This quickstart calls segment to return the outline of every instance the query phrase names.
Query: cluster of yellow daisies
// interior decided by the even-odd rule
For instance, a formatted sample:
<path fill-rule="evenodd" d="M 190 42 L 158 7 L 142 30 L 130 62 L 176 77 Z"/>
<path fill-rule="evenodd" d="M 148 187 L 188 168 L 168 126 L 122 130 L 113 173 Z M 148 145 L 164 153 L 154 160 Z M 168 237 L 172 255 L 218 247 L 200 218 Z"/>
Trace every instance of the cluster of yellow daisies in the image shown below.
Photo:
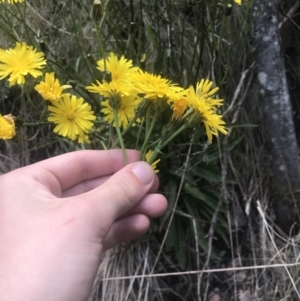
<path fill-rule="evenodd" d="M 101 102 L 101 112 L 94 112 L 90 104 L 82 98 L 65 91 L 72 86 L 61 84 L 54 72 L 41 72 L 48 65 L 43 53 L 23 42 L 17 43 L 14 48 L 6 49 L 0 49 L 0 80 L 6 78 L 11 86 L 17 84 L 26 86 L 26 76 L 30 75 L 34 78 L 44 77 L 33 87 L 47 103 L 47 121 L 55 125 L 53 131 L 57 134 L 75 141 L 90 143 L 90 134 L 96 119 L 105 121 L 116 129 L 117 137 L 112 147 L 119 143 L 123 151 L 125 162 L 126 156 L 123 135 L 132 127 L 138 125 L 145 131 L 142 145 L 140 150 L 143 158 L 153 166 L 154 171 L 159 160 L 155 161 L 158 152 L 171 141 L 174 137 L 187 128 L 196 126 L 203 123 L 209 141 L 220 133 L 227 134 L 225 123 L 222 119 L 222 115 L 218 114 L 218 109 L 223 103 L 223 99 L 214 98 L 219 88 L 213 86 L 213 82 L 207 79 L 200 80 L 195 87 L 191 86 L 186 89 L 159 75 L 151 74 L 133 65 L 132 61 L 127 59 L 123 55 L 119 58 L 115 53 L 110 53 L 107 58 L 99 60 L 96 67 L 101 73 L 103 79 L 90 84 L 86 88 L 89 92 L 98 94 Z M 15 122 L 15 117 L 10 114 L 4 116 L 0 115 L 0 139 L 12 139 L 17 133 Z M 161 137 L 152 146 L 154 150 L 149 150 L 150 138 L 159 117 L 166 108 L 172 113 L 170 119 L 161 130 Z M 14 4 L 25 0 L 0 0 L 0 3 Z M 44 121 L 44 113 L 42 113 L 39 125 Z M 241 5 L 241 0 L 235 2 Z"/>
<path fill-rule="evenodd" d="M 213 98 L 213 96 L 218 90 L 218 88 L 212 88 L 213 83 L 208 80 L 201 80 L 197 85 L 195 90 L 191 85 L 188 89 L 184 89 L 178 85 L 173 83 L 169 80 L 158 75 L 152 74 L 133 66 L 132 61 L 126 59 L 123 55 L 119 59 L 114 53 L 110 53 L 108 58 L 97 61 L 97 69 L 102 72 L 109 72 L 112 79 L 108 82 L 96 82 L 87 87 L 88 91 L 101 95 L 105 99 L 102 103 L 104 118 L 107 122 L 116 126 L 116 119 L 119 123 L 119 126 L 125 129 L 132 121 L 137 122 L 146 115 L 149 111 L 153 112 L 153 119 L 156 113 L 163 110 L 164 106 L 170 106 L 172 109 L 172 119 L 180 121 L 186 119 L 200 121 L 204 123 L 209 141 L 212 141 L 212 135 L 218 135 L 218 131 L 226 135 L 225 123 L 217 112 L 217 107 L 222 105 L 223 100 Z M 118 117 L 114 118 L 114 110 Z"/>
<path fill-rule="evenodd" d="M 54 73 L 45 73 L 44 80 L 35 86 L 35 89 L 42 95 L 45 100 L 49 102 L 48 110 L 50 114 L 47 120 L 56 124 L 54 131 L 59 134 L 72 140 L 76 139 L 80 142 L 90 142 L 87 135 L 93 125 L 92 121 L 96 119 L 90 105 L 81 98 L 67 93 L 63 93 L 63 90 L 71 86 L 61 86 L 57 78 L 55 79 Z M 25 84 L 25 76 L 29 74 L 35 78 L 42 76 L 43 74 L 41 70 L 45 67 L 47 63 L 43 53 L 38 51 L 24 42 L 22 44 L 17 42 L 15 47 L 7 50 L 0 49 L 0 79 L 8 77 L 10 86 L 17 84 L 21 85 Z M 0 120 L 0 139 L 10 139 L 14 137 L 16 133 L 14 124 L 10 119 L 10 122 L 2 116 Z M 13 128 L 15 130 L 9 130 Z"/>
<path fill-rule="evenodd" d="M 98 81 L 86 87 L 88 91 L 102 95 L 102 112 L 107 123 L 126 129 L 129 124 L 133 124 L 132 120 L 137 123 L 146 115 L 147 110 L 152 107 L 159 111 L 165 105 L 171 106 L 173 112 L 172 119 L 177 120 L 193 119 L 204 123 L 209 142 L 213 135 L 217 136 L 219 132 L 226 134 L 225 123 L 217 112 L 217 107 L 222 106 L 223 100 L 212 98 L 219 88 L 212 88 L 213 83 L 208 80 L 201 80 L 195 88 L 191 86 L 186 90 L 159 75 L 152 74 L 133 66 L 132 61 L 122 56 L 118 58 L 113 52 L 108 57 L 97 62 L 97 69 L 102 72 L 109 72 L 112 78 L 108 81 Z M 74 140 L 89 142 L 88 135 L 96 118 L 89 104 L 82 99 L 65 92 L 71 86 L 61 85 L 53 72 L 44 74 L 44 79 L 34 87 L 48 103 L 49 114 L 48 121 L 55 123 L 54 132 Z M 44 54 L 23 42 L 8 50 L 0 49 L 0 79 L 8 78 L 10 85 L 25 83 L 25 76 L 29 74 L 35 78 L 43 75 L 42 70 L 46 65 Z M 7 121 L 3 116 L 0 120 L 0 139 L 11 139 L 15 134 L 15 130 L 10 130 L 13 126 L 12 121 Z"/>
<path fill-rule="evenodd" d="M 89 92 L 99 94 L 102 108 L 99 118 L 116 128 L 120 145 L 124 150 L 125 147 L 120 129 L 126 132 L 129 128 L 146 120 L 146 131 L 144 143 L 141 148 L 144 158 L 155 166 L 157 153 L 177 134 L 184 129 L 203 123 L 209 141 L 220 132 L 226 134 L 227 130 L 221 116 L 216 110 L 223 104 L 223 100 L 214 98 L 218 88 L 214 88 L 211 81 L 202 79 L 196 86 L 185 89 L 167 79 L 160 76 L 146 72 L 133 65 L 131 60 L 127 60 L 123 55 L 119 58 L 114 53 L 110 53 L 108 57 L 97 62 L 97 69 L 103 74 L 109 75 L 109 80 L 97 81 L 86 87 Z M 26 83 L 25 76 L 30 75 L 35 78 L 43 76 L 43 78 L 34 88 L 48 103 L 48 121 L 55 124 L 54 132 L 69 139 L 90 143 L 89 134 L 97 117 L 91 107 L 83 98 L 66 92 L 72 86 L 66 85 L 61 85 L 54 72 L 42 74 L 42 70 L 47 64 L 44 54 L 24 43 L 16 43 L 16 47 L 5 50 L 0 48 L 0 79 L 8 78 L 10 86 L 17 84 L 22 85 Z M 172 117 L 168 124 L 174 125 L 172 131 L 166 131 L 157 144 L 154 151 L 148 151 L 147 143 L 156 123 L 158 117 L 167 107 L 172 109 Z M 0 139 L 12 139 L 16 134 L 14 119 L 12 115 L 0 116 Z M 180 131 L 176 130 L 176 125 L 180 125 Z"/>

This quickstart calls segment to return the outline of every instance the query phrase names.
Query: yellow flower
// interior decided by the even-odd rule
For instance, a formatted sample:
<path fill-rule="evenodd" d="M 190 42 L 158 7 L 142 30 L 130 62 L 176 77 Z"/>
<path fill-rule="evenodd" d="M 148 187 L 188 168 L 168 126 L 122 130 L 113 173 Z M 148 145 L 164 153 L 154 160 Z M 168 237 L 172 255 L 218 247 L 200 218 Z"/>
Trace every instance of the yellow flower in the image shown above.
<path fill-rule="evenodd" d="M 97 119 L 94 115 L 90 105 L 84 102 L 83 98 L 78 98 L 74 95 L 64 94 L 59 102 L 55 103 L 49 107 L 48 105 L 48 109 L 51 113 L 47 120 L 53 122 L 58 125 L 54 128 L 54 132 L 59 134 L 72 140 L 78 139 L 79 141 L 83 141 L 86 134 L 89 132 L 93 125 L 91 121 Z"/>
<path fill-rule="evenodd" d="M 213 88 L 215 89 L 210 90 L 212 86 L 212 82 L 206 80 L 201 80 L 196 87 L 196 91 L 191 85 L 187 90 L 188 92 L 187 96 L 192 106 L 196 110 L 196 114 L 198 114 L 205 126 L 207 136 L 210 142 L 212 141 L 212 135 L 218 136 L 218 131 L 226 135 L 227 134 L 227 130 L 225 126 L 225 122 L 222 119 L 222 115 L 218 115 L 216 112 L 216 106 L 222 105 L 223 101 L 222 99 L 215 99 L 211 98 L 218 90 L 218 88 Z"/>
<path fill-rule="evenodd" d="M 41 81 L 39 84 L 34 87 L 36 91 L 40 94 L 41 94 L 44 99 L 54 103 L 55 102 L 59 101 L 63 94 L 62 93 L 64 89 L 71 88 L 71 86 L 69 85 L 65 85 L 61 86 L 59 80 L 55 79 L 54 72 L 50 73 L 46 73 L 45 76 L 45 81 Z"/>
<path fill-rule="evenodd" d="M 191 103 L 188 97 L 186 97 L 187 91 L 187 90 L 182 91 L 184 92 L 177 94 L 179 95 L 178 98 L 170 100 L 171 106 L 173 111 L 172 118 L 177 120 L 181 119 L 182 116 L 186 109 L 191 106 Z"/>
<path fill-rule="evenodd" d="M 15 127 L 14 118 L 11 114 L 3 116 L 0 113 L 0 139 L 6 140 L 8 139 L 12 139 L 16 134 Z"/>
<path fill-rule="evenodd" d="M 211 104 L 216 105 L 222 105 L 223 100 L 221 99 L 212 99 L 211 96 L 213 96 L 219 89 L 218 87 L 211 89 L 212 85 L 213 87 L 213 82 L 206 79 L 207 80 L 202 79 L 196 86 L 196 93 L 198 98 L 203 98 L 209 100 Z"/>
<path fill-rule="evenodd" d="M 18 2 L 21 3 L 25 1 L 23 0 L 0 0 L 0 3 L 4 3 L 7 2 L 9 4 L 13 4 Z"/>
<path fill-rule="evenodd" d="M 237 3 L 239 5 L 243 4 L 242 3 L 242 0 L 234 0 L 236 4 Z M 246 1 L 248 0 L 243 0 Z"/>
<path fill-rule="evenodd" d="M 88 136 L 89 135 L 87 135 L 83 133 L 79 133 L 78 137 L 77 138 L 78 143 L 82 143 L 86 142 L 86 143 L 90 144 L 91 142 Z"/>
<path fill-rule="evenodd" d="M 138 68 L 137 67 L 133 67 L 132 62 L 132 60 L 128 60 L 122 55 L 120 59 L 113 53 L 111 52 L 109 56 L 106 60 L 106 71 L 110 72 L 112 76 L 112 81 L 123 81 L 127 79 L 131 72 L 138 70 Z M 97 68 L 97 69 L 103 72 L 105 71 L 104 66 L 104 59 L 102 59 L 97 62 L 98 67 Z"/>
<path fill-rule="evenodd" d="M 179 97 L 176 95 L 183 90 L 182 88 L 177 85 L 172 83 L 170 80 L 163 78 L 159 75 L 150 74 L 150 73 L 142 71 L 143 70 L 139 70 L 133 73 L 129 79 L 133 84 L 133 88 L 137 93 L 144 94 L 144 98 L 155 100 L 158 98 L 169 98 L 171 99 Z"/>
<path fill-rule="evenodd" d="M 202 120 L 205 126 L 207 136 L 209 141 L 212 142 L 212 135 L 218 136 L 218 132 L 220 132 L 224 134 L 225 135 L 227 134 L 227 130 L 225 126 L 225 122 L 222 119 L 222 115 L 219 115 L 214 112 L 215 111 L 207 110 L 206 112 L 200 113 L 201 115 Z"/>
<path fill-rule="evenodd" d="M 221 106 L 223 101 L 223 99 L 215 99 L 211 97 L 220 89 L 218 87 L 211 89 L 213 84 L 213 82 L 208 80 L 202 80 L 196 84 L 196 95 L 197 99 L 205 99 L 208 105 L 213 106 L 211 107 L 217 106 Z M 187 89 L 175 94 L 175 98 L 168 100 L 171 105 L 173 112 L 172 119 L 174 119 L 179 120 L 188 107 L 191 107 L 193 98 L 188 97 L 186 96 L 190 93 L 190 89 Z"/>
<path fill-rule="evenodd" d="M 46 65 L 46 61 L 42 52 L 37 52 L 37 50 L 30 46 L 27 46 L 25 42 L 21 44 L 16 42 L 16 47 L 6 50 L 0 49 L 0 79 L 10 76 L 8 80 L 10 82 L 10 86 L 14 85 L 15 83 L 20 84 L 25 84 L 25 76 L 28 74 L 30 74 L 35 78 L 43 74 L 39 69 L 41 69 Z"/>
<path fill-rule="evenodd" d="M 132 90 L 132 86 L 121 82 L 114 81 L 108 82 L 110 83 L 105 82 L 102 84 L 98 81 L 97 80 L 97 85 L 95 84 L 90 85 L 92 86 L 87 86 L 86 89 L 90 92 L 99 94 L 107 98 L 108 98 L 112 95 L 118 93 L 121 95 L 127 95 L 131 94 Z"/>
<path fill-rule="evenodd" d="M 151 166 L 155 173 L 157 173 L 160 171 L 158 170 L 156 165 L 162 160 L 159 159 L 155 161 L 151 164 Z M 152 155 L 153 151 L 151 150 L 150 150 L 146 153 L 145 158 L 146 156 L 146 162 L 148 162 Z"/>
<path fill-rule="evenodd" d="M 135 114 L 135 109 L 141 101 L 139 97 L 138 97 L 134 94 L 133 94 L 126 96 L 122 96 L 120 97 L 121 101 L 120 107 L 118 109 L 118 123 L 120 127 L 126 128 L 126 127 L 132 118 L 134 118 Z M 106 120 L 109 124 L 113 124 L 113 126 L 115 126 L 113 109 L 108 99 L 102 103 L 103 109 L 100 111 L 105 114 L 104 120 Z"/>

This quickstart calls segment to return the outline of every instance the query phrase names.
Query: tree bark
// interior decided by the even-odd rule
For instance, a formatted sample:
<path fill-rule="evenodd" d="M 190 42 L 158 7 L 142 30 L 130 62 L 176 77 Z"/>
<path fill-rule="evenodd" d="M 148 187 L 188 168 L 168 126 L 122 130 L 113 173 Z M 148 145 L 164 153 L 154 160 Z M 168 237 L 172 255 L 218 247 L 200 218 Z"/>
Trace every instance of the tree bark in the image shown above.
<path fill-rule="evenodd" d="M 277 200 L 274 205 L 277 212 L 276 216 L 279 224 L 284 225 L 287 230 L 295 220 L 295 218 L 298 214 L 299 205 L 297 201 L 292 201 L 291 189 L 295 190 L 299 189 L 300 180 L 299 175 L 298 152 L 297 144 L 292 114 L 291 102 L 288 89 L 285 66 L 281 46 L 282 48 L 278 27 L 278 21 L 275 1 L 271 0 L 254 0 L 251 12 L 252 23 L 251 34 L 254 48 L 258 80 L 260 85 L 260 92 L 264 114 L 264 119 L 266 130 L 268 137 L 269 151 L 271 159 L 270 163 L 272 174 L 272 189 L 277 196 Z"/>

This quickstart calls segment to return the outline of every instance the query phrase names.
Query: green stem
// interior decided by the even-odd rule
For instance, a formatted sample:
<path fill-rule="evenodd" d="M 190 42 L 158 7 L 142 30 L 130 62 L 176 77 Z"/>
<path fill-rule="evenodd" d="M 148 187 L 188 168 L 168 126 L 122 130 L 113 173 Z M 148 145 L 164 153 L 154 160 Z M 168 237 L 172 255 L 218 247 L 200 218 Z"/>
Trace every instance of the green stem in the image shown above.
<path fill-rule="evenodd" d="M 40 112 L 40 111 L 31 98 L 31 97 L 26 84 L 24 85 L 23 86 L 25 93 L 26 96 L 30 103 L 35 109 L 36 111 Z"/>
<path fill-rule="evenodd" d="M 104 64 L 104 71 L 105 73 L 107 69 L 106 66 L 106 61 L 104 47 L 102 39 L 100 34 L 100 30 L 99 29 L 96 21 L 94 19 L 94 25 L 96 32 L 99 45 L 100 51 Z"/>
<path fill-rule="evenodd" d="M 149 150 L 150 149 L 154 148 L 152 147 L 156 148 L 154 146 L 158 144 L 160 142 L 161 138 L 158 139 L 150 144 L 148 146 Z"/>
<path fill-rule="evenodd" d="M 108 5 L 110 1 L 111 0 L 107 0 L 104 5 L 103 10 L 103 15 L 100 21 L 100 25 L 99 26 L 100 30 L 102 30 L 103 25 L 106 18 Z"/>
<path fill-rule="evenodd" d="M 161 149 L 164 147 L 178 135 L 184 130 L 188 128 L 189 126 L 187 124 L 183 124 L 179 129 L 174 132 L 171 136 L 162 143 L 161 144 L 160 150 Z"/>
<path fill-rule="evenodd" d="M 40 125 L 43 124 L 42 121 L 47 110 L 47 106 L 45 105 L 43 110 L 41 114 L 39 122 L 37 124 L 35 123 L 32 125 L 37 126 L 38 126 L 38 128 L 36 132 L 32 137 L 27 139 L 28 138 L 24 138 L 18 137 L 18 139 L 24 141 L 28 141 L 28 142 L 32 141 L 36 138 L 40 131 Z M 30 124 L 31 123 L 27 123 L 26 126 Z"/>
<path fill-rule="evenodd" d="M 150 117 L 151 112 L 148 111 L 146 117 L 146 136 L 143 144 L 141 150 L 140 155 L 140 159 L 144 157 L 144 154 L 147 147 L 148 142 L 153 130 L 156 123 L 157 118 L 158 114 L 157 109 L 155 109 L 155 112 L 149 128 L 147 126 L 147 119 L 151 118 Z"/>
<path fill-rule="evenodd" d="M 138 117 L 136 116 L 134 116 L 127 125 L 125 129 L 123 131 L 121 135 L 122 135 L 122 138 L 132 126 L 136 121 Z M 115 147 L 119 141 L 119 138 L 117 138 L 113 143 L 111 147 L 111 149 L 115 148 Z"/>
<path fill-rule="evenodd" d="M 136 142 L 136 146 L 135 149 L 138 149 L 139 142 L 142 129 L 145 119 L 145 117 L 143 117 L 140 125 L 138 133 Z"/>
<path fill-rule="evenodd" d="M 182 116 L 182 120 L 184 120 L 194 112 L 194 108 L 189 108 L 189 110 Z"/>
<path fill-rule="evenodd" d="M 124 162 L 127 166 L 128 163 L 128 161 L 127 157 L 124 143 L 120 129 L 118 119 L 118 114 L 117 109 L 113 109 L 114 117 L 114 121 L 117 133 L 118 139 L 119 139 L 122 151 Z"/>
<path fill-rule="evenodd" d="M 49 125 L 52 123 L 50 122 L 41 122 L 39 123 L 23 123 L 22 126 L 25 127 L 31 127 L 43 125 Z"/>
<path fill-rule="evenodd" d="M 18 137 L 18 140 L 25 141 L 29 142 L 34 140 L 37 136 L 39 134 L 40 128 L 38 128 L 37 132 L 30 138 L 27 139 L 27 138 Z"/>
<path fill-rule="evenodd" d="M 188 125 L 184 124 L 180 127 L 180 128 L 171 135 L 168 139 L 163 142 L 162 141 L 161 139 L 155 148 L 151 156 L 148 161 L 149 164 L 152 164 L 156 158 L 159 151 L 162 149 L 172 140 L 184 130 L 188 128 Z"/>
<path fill-rule="evenodd" d="M 151 165 L 155 160 L 156 158 L 158 153 L 162 147 L 161 146 L 161 139 L 155 148 L 151 156 L 147 162 L 147 163 Z"/>
<path fill-rule="evenodd" d="M 103 9 L 103 13 L 102 17 L 100 21 L 99 28 L 95 19 L 94 21 L 94 25 L 96 32 L 99 45 L 101 54 L 104 62 L 104 72 L 106 72 L 106 61 L 105 56 L 104 47 L 100 32 L 101 32 L 103 25 L 107 15 L 107 8 L 110 1 L 111 0 L 107 0 L 104 5 Z"/>
<path fill-rule="evenodd" d="M 146 118 L 146 132 L 147 134 L 149 130 L 150 118 L 150 113 L 147 113 L 146 116 L 145 120 Z"/>

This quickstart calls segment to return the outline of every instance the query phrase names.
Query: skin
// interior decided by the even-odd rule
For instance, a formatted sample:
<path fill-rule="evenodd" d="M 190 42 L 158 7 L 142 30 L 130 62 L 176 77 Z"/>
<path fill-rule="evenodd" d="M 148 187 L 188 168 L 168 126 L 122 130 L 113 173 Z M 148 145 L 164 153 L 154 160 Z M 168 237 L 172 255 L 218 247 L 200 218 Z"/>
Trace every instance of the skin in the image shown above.
<path fill-rule="evenodd" d="M 158 189 L 158 180 L 151 167 L 146 162 L 137 162 L 139 153 L 135 151 L 127 151 L 129 163 L 125 168 L 120 150 L 108 151 L 79 151 L 55 157 L 11 172 L 0 176 L 0 299 L 14 301 L 84 301 L 88 299 L 99 265 L 101 252 L 122 243 L 139 237 L 149 229 L 150 219 L 160 216 L 166 211 L 167 203 L 165 197 L 154 192 Z"/>

